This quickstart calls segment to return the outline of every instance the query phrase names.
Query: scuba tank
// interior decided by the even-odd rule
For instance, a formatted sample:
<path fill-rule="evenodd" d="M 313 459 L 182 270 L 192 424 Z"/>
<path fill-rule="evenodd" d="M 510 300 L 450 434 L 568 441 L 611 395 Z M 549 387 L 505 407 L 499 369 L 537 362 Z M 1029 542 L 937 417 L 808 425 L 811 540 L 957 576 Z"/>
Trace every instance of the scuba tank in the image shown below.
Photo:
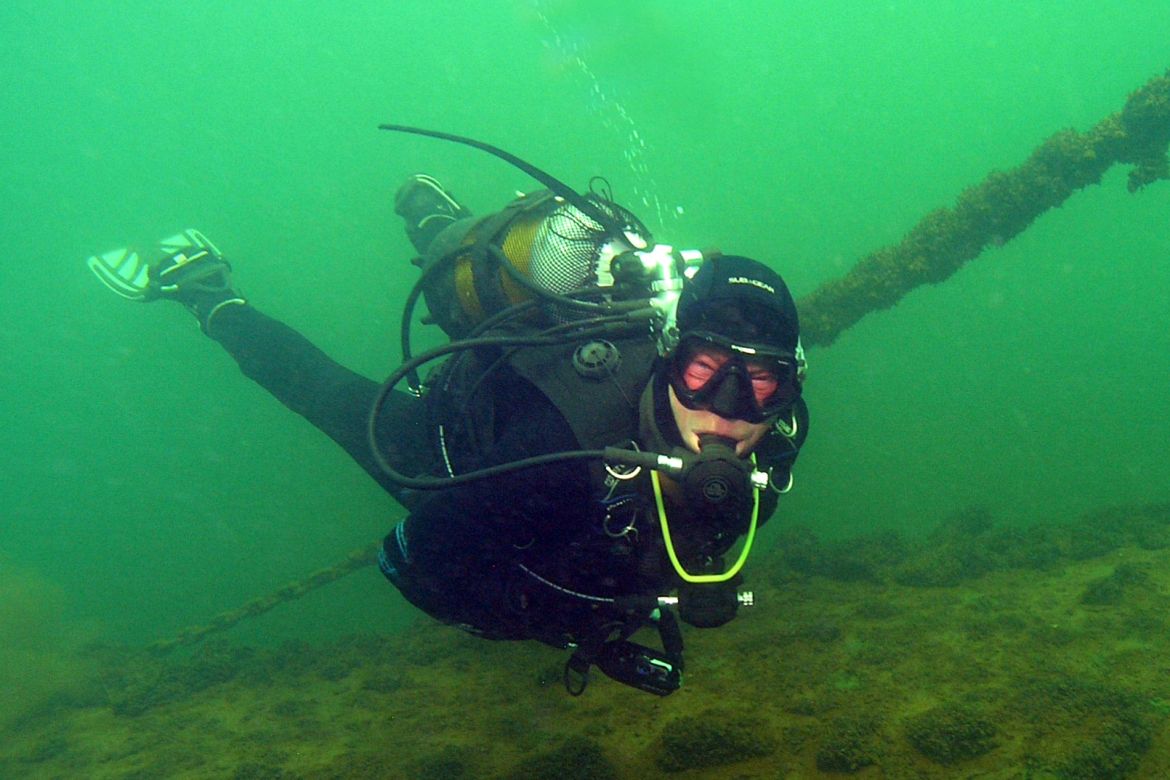
<path fill-rule="evenodd" d="M 619 298 L 637 296 L 639 292 L 617 289 L 612 273 L 613 259 L 623 253 L 637 251 L 626 237 L 614 238 L 603 226 L 549 190 L 520 195 L 499 212 L 479 219 L 466 219 L 449 227 L 437 237 L 425 256 L 416 260 L 422 271 L 422 294 L 430 314 L 426 321 L 436 324 L 452 339 L 466 338 L 479 323 L 516 305 L 547 296 L 573 296 L 579 300 L 596 299 L 607 292 Z M 587 313 L 564 303 L 549 302 L 527 314 L 524 325 L 533 329 L 578 318 Z M 625 216 L 622 209 L 608 200 L 597 203 L 611 217 Z"/>

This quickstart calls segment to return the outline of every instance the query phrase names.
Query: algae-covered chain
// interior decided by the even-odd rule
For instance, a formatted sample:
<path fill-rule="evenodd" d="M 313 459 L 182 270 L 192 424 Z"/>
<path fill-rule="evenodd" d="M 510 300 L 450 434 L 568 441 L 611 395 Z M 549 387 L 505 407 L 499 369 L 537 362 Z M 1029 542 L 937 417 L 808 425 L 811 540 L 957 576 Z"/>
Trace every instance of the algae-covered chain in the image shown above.
<path fill-rule="evenodd" d="M 212 634 L 226 630 L 251 617 L 259 616 L 284 603 L 298 599 L 319 588 L 375 563 L 377 552 L 381 545 L 380 540 L 364 547 L 352 550 L 343 560 L 332 566 L 318 570 L 301 579 L 290 583 L 267 595 L 251 600 L 240 607 L 214 616 L 207 624 L 187 627 L 170 638 L 154 642 L 147 647 L 147 651 L 156 654 L 166 654 L 179 647 L 194 644 Z"/>
<path fill-rule="evenodd" d="M 1044 212 L 1059 205 L 1079 189 L 1099 182 L 1105 172 L 1115 164 L 1132 164 L 1127 187 L 1132 193 L 1155 181 L 1170 178 L 1166 149 L 1170 141 L 1170 70 L 1131 93 L 1123 110 L 1106 118 L 1084 133 L 1065 129 L 1048 138 L 1020 165 L 1008 171 L 990 173 L 982 182 L 962 192 L 953 207 L 931 211 L 898 244 L 870 253 L 843 277 L 826 283 L 798 302 L 804 346 L 828 346 L 842 333 L 869 313 L 891 307 L 913 289 L 925 283 L 940 283 L 991 245 L 999 245 L 1019 234 Z"/>

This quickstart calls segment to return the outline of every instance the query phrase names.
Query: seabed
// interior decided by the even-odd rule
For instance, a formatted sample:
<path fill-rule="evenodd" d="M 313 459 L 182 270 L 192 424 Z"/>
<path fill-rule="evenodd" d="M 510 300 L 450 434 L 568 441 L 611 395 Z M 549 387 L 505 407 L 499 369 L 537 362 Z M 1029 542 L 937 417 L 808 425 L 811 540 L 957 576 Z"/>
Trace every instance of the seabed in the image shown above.
<path fill-rule="evenodd" d="M 1170 504 L 1113 508 L 1065 522 L 1015 529 L 996 527 L 985 511 L 973 509 L 950 518 L 927 538 L 910 541 L 888 533 L 828 544 L 804 529 L 769 528 L 780 537 L 776 549 L 754 556 L 750 573 L 757 604 L 721 630 L 688 630 L 685 688 L 662 700 L 596 676 L 579 699 L 568 696 L 560 683 L 564 653 L 533 644 L 485 642 L 420 617 L 414 630 L 394 635 L 347 637 L 325 647 L 293 643 L 269 650 L 210 640 L 185 653 L 156 658 L 136 648 L 87 647 L 91 673 L 0 731 L 0 776 L 7 778 L 558 778 L 797 778 L 843 775 L 865 778 L 1170 778 L 1170 632 Z"/>

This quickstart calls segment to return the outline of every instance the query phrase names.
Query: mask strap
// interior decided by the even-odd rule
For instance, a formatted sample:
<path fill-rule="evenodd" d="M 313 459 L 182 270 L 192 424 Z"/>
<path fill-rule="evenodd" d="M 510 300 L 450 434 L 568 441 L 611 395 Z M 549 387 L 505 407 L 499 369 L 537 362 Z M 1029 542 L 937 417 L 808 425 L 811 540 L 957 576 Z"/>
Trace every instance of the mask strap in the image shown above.
<path fill-rule="evenodd" d="M 758 524 L 759 492 L 753 489 L 753 507 L 748 531 L 739 557 L 729 570 L 721 574 L 693 574 L 685 570 L 675 551 L 668 525 L 667 517 L 658 470 L 651 470 L 651 479 L 665 547 L 669 558 L 675 570 L 684 581 L 697 584 L 726 582 L 738 573 L 745 563 L 752 547 Z M 751 462 L 756 463 L 754 454 Z"/>

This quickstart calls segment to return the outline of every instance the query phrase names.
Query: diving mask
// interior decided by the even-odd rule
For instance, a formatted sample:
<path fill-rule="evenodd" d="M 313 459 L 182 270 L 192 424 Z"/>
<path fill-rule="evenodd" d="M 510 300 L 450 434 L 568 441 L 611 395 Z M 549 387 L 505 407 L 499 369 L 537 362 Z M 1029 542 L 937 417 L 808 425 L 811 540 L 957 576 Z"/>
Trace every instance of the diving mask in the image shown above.
<path fill-rule="evenodd" d="M 669 381 L 680 403 L 690 410 L 707 410 L 727 419 L 736 419 L 755 424 L 767 421 L 789 408 L 800 395 L 797 357 L 790 353 L 758 345 L 739 343 L 707 331 L 692 331 L 683 337 L 670 359 Z"/>

